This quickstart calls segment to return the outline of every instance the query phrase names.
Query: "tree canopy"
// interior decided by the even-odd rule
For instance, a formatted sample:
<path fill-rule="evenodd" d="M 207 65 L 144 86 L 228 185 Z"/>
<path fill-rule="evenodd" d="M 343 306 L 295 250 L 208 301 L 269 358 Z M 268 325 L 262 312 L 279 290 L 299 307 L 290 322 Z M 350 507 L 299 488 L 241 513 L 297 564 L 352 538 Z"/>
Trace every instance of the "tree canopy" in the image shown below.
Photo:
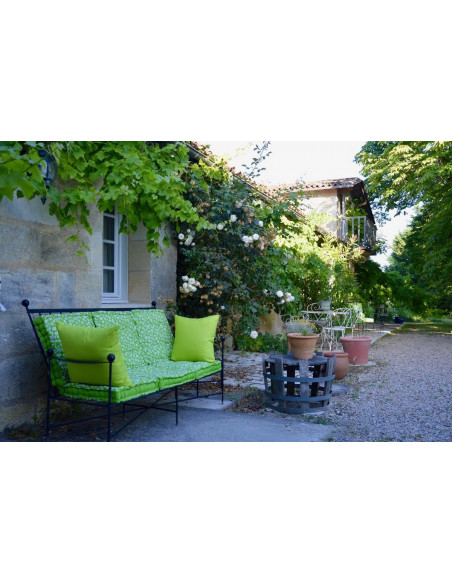
<path fill-rule="evenodd" d="M 362 149 L 356 156 L 356 162 L 362 165 L 362 173 L 365 178 L 367 192 L 377 211 L 384 214 L 391 210 L 395 210 L 399 213 L 405 209 L 416 205 L 434 202 L 439 203 L 452 195 L 452 142 L 426 142 L 406 141 L 392 142 L 370 141 L 365 144 Z"/>
<path fill-rule="evenodd" d="M 452 194 L 452 142 L 438 141 L 418 141 L 382 142 L 366 142 L 356 157 L 356 161 L 361 164 L 368 194 L 378 217 L 385 220 L 389 211 L 395 210 L 397 214 L 410 207 L 416 207 L 416 214 L 408 231 L 396 241 L 389 271 L 398 271 L 409 277 L 411 283 L 432 294 L 432 301 L 439 309 L 452 311 Z"/>

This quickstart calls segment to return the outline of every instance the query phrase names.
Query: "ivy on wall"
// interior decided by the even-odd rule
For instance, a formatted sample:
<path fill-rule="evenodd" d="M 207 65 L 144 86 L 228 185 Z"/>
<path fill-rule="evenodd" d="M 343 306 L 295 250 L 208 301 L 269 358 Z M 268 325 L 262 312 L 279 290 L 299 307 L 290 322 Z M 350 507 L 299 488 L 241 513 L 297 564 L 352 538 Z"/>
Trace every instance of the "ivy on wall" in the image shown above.
<path fill-rule="evenodd" d="M 187 220 L 197 230 L 207 226 L 204 220 L 185 196 L 189 164 L 188 149 L 184 144 L 168 143 L 164 145 L 154 143 L 110 141 L 106 142 L 96 141 L 65 142 L 0 142 L 0 201 L 4 196 L 11 200 L 15 196 L 29 199 L 46 196 L 49 206 L 49 213 L 57 218 L 61 227 L 75 225 L 91 233 L 90 208 L 93 204 L 101 213 L 116 206 L 118 212 L 124 216 L 121 228 L 124 232 L 135 231 L 139 223 L 143 223 L 147 230 L 148 248 L 150 252 L 159 253 L 159 231 L 162 224 Z M 54 157 L 58 166 L 58 179 L 47 191 L 39 167 L 41 159 L 38 153 L 39 149 L 44 149 Z M 204 185 L 205 179 L 202 172 L 190 173 L 190 180 Z M 209 176 L 213 169 L 206 169 Z M 164 243 L 169 244 L 166 236 Z"/>

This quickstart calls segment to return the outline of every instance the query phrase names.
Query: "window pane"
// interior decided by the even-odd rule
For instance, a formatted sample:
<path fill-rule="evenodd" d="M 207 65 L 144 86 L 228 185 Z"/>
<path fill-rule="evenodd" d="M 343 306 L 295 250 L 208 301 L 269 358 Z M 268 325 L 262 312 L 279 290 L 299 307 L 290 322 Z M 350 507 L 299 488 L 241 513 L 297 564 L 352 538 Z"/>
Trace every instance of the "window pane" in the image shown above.
<path fill-rule="evenodd" d="M 107 240 L 114 241 L 115 237 L 115 222 L 114 218 L 110 217 L 104 215 L 103 224 L 103 239 Z"/>
<path fill-rule="evenodd" d="M 115 292 L 114 287 L 114 271 L 112 270 L 104 269 L 103 272 L 103 293 L 113 293 Z"/>
<path fill-rule="evenodd" d="M 114 244 L 110 243 L 105 243 L 104 241 L 103 248 L 103 266 L 114 267 L 115 267 L 114 258 L 114 248 L 115 248 Z"/>

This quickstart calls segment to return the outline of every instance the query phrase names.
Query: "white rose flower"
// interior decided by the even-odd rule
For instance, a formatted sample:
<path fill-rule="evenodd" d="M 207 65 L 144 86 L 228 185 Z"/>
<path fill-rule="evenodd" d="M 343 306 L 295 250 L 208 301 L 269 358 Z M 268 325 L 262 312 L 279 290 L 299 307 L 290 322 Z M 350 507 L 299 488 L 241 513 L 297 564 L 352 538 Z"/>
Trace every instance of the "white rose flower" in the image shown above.
<path fill-rule="evenodd" d="M 267 295 L 268 294 L 268 290 L 266 289 L 264 289 L 263 292 L 264 295 Z"/>
<path fill-rule="evenodd" d="M 191 246 L 195 246 L 195 245 L 194 241 L 192 244 L 191 242 Z"/>
<path fill-rule="evenodd" d="M 187 233 L 191 233 L 191 230 L 189 229 L 187 229 Z"/>
<path fill-rule="evenodd" d="M 223 305 L 219 307 L 221 308 L 219 309 L 224 310 L 225 308 L 225 306 Z"/>
<path fill-rule="evenodd" d="M 184 240 L 185 237 L 183 233 L 180 233 L 178 236 L 179 240 Z"/>
<path fill-rule="evenodd" d="M 250 336 L 252 339 L 256 339 L 258 336 L 258 332 L 256 331 L 251 331 Z"/>
<path fill-rule="evenodd" d="M 198 288 L 200 286 L 200 282 L 198 281 L 197 280 L 195 284 Z"/>
<path fill-rule="evenodd" d="M 253 234 L 252 238 L 256 241 L 259 240 L 260 236 L 257 234 Z"/>
<path fill-rule="evenodd" d="M 230 221 L 232 222 L 236 222 L 237 220 L 237 216 L 233 214 L 233 215 L 230 216 Z"/>
<path fill-rule="evenodd" d="M 281 305 L 285 303 L 285 300 L 283 299 L 277 303 L 280 305 Z"/>
<path fill-rule="evenodd" d="M 184 291 L 187 292 L 189 288 L 189 287 L 188 283 L 184 282 L 183 287 Z"/>
<path fill-rule="evenodd" d="M 187 246 L 191 245 L 192 241 L 193 241 L 193 237 L 192 236 L 188 236 L 186 240 L 185 241 L 185 245 Z"/>
<path fill-rule="evenodd" d="M 221 223 L 220 222 L 217 226 L 217 229 L 221 231 L 222 230 L 224 229 L 224 225 Z"/>
<path fill-rule="evenodd" d="M 244 204 L 240 201 L 237 201 L 235 204 L 236 208 L 241 208 L 243 205 Z"/>
<path fill-rule="evenodd" d="M 189 276 L 186 275 L 182 276 L 182 280 L 185 282 L 187 282 L 189 278 L 187 277 Z"/>
<path fill-rule="evenodd" d="M 259 227 L 263 227 L 264 225 L 263 221 L 259 221 L 258 223 Z"/>
<path fill-rule="evenodd" d="M 282 298 L 284 295 L 282 291 L 280 290 L 279 289 L 276 293 L 277 297 Z"/>
<path fill-rule="evenodd" d="M 188 280 L 188 284 L 190 285 L 194 285 L 196 282 L 197 281 L 193 278 L 189 278 Z"/>
<path fill-rule="evenodd" d="M 198 289 L 194 286 L 189 284 L 188 287 L 191 292 L 194 292 Z"/>

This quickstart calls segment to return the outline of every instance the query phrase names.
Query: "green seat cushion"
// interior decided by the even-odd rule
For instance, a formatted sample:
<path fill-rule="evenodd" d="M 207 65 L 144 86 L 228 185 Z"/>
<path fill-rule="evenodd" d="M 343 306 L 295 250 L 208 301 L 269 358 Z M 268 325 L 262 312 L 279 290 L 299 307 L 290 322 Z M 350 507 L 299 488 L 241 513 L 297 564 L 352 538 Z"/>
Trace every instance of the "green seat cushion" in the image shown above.
<path fill-rule="evenodd" d="M 99 364 L 67 363 L 70 382 L 94 385 L 108 385 L 110 366 L 106 358 L 110 354 L 114 354 L 115 358 L 112 368 L 112 386 L 133 386 L 128 376 L 119 342 L 119 327 L 95 328 L 69 325 L 62 322 L 56 322 L 56 327 L 58 331 L 66 358 L 81 361 L 102 362 Z"/>
<path fill-rule="evenodd" d="M 122 350 L 122 354 L 127 368 L 135 367 L 146 364 L 136 329 L 136 324 L 129 311 L 99 311 L 93 313 L 94 322 L 96 327 L 106 327 L 119 326 L 119 342 Z"/>
<path fill-rule="evenodd" d="M 125 386 L 112 388 L 112 403 L 119 403 L 143 396 L 205 377 L 221 371 L 221 362 L 208 363 L 204 362 L 173 362 L 169 360 L 156 361 L 152 366 L 140 366 L 129 369 L 129 375 L 133 384 L 132 388 Z M 108 400 L 108 386 L 95 386 L 78 383 L 66 383 L 60 389 L 61 396 L 107 402 Z"/>
<path fill-rule="evenodd" d="M 159 389 L 164 389 L 183 384 L 221 371 L 221 362 L 215 360 L 213 363 L 207 362 L 178 361 L 162 360 L 153 363 L 150 367 L 153 377 L 158 378 L 159 382 Z"/>
<path fill-rule="evenodd" d="M 139 340 L 146 363 L 151 363 L 156 360 L 169 359 L 173 348 L 173 336 L 166 316 L 163 310 L 155 309 L 141 310 L 143 309 L 131 310 L 132 318 L 135 323 Z"/>
<path fill-rule="evenodd" d="M 214 350 L 214 341 L 217 327 L 219 320 L 219 315 L 196 319 L 183 317 L 175 315 L 175 336 L 173 349 L 171 357 L 172 361 L 201 361 L 213 363 L 215 361 Z"/>
<path fill-rule="evenodd" d="M 124 386 L 112 388 L 112 403 L 119 403 L 155 392 L 159 390 L 159 386 L 158 379 L 153 378 L 149 366 L 142 365 L 135 367 L 129 368 L 128 373 L 133 385 L 132 387 Z M 68 383 L 58 389 L 63 396 L 82 399 L 90 399 L 103 402 L 108 402 L 108 386 L 95 386 L 78 383 Z"/>
<path fill-rule="evenodd" d="M 45 351 L 49 349 L 53 349 L 55 356 L 60 359 L 64 359 L 65 357 L 61 341 L 56 326 L 56 322 L 62 322 L 69 325 L 89 327 L 94 328 L 92 313 L 81 312 L 79 313 L 59 313 L 45 314 L 40 317 L 34 319 L 34 323 Z M 66 362 L 53 359 L 51 365 L 51 373 L 52 383 L 58 387 L 69 381 L 67 366 Z"/>

